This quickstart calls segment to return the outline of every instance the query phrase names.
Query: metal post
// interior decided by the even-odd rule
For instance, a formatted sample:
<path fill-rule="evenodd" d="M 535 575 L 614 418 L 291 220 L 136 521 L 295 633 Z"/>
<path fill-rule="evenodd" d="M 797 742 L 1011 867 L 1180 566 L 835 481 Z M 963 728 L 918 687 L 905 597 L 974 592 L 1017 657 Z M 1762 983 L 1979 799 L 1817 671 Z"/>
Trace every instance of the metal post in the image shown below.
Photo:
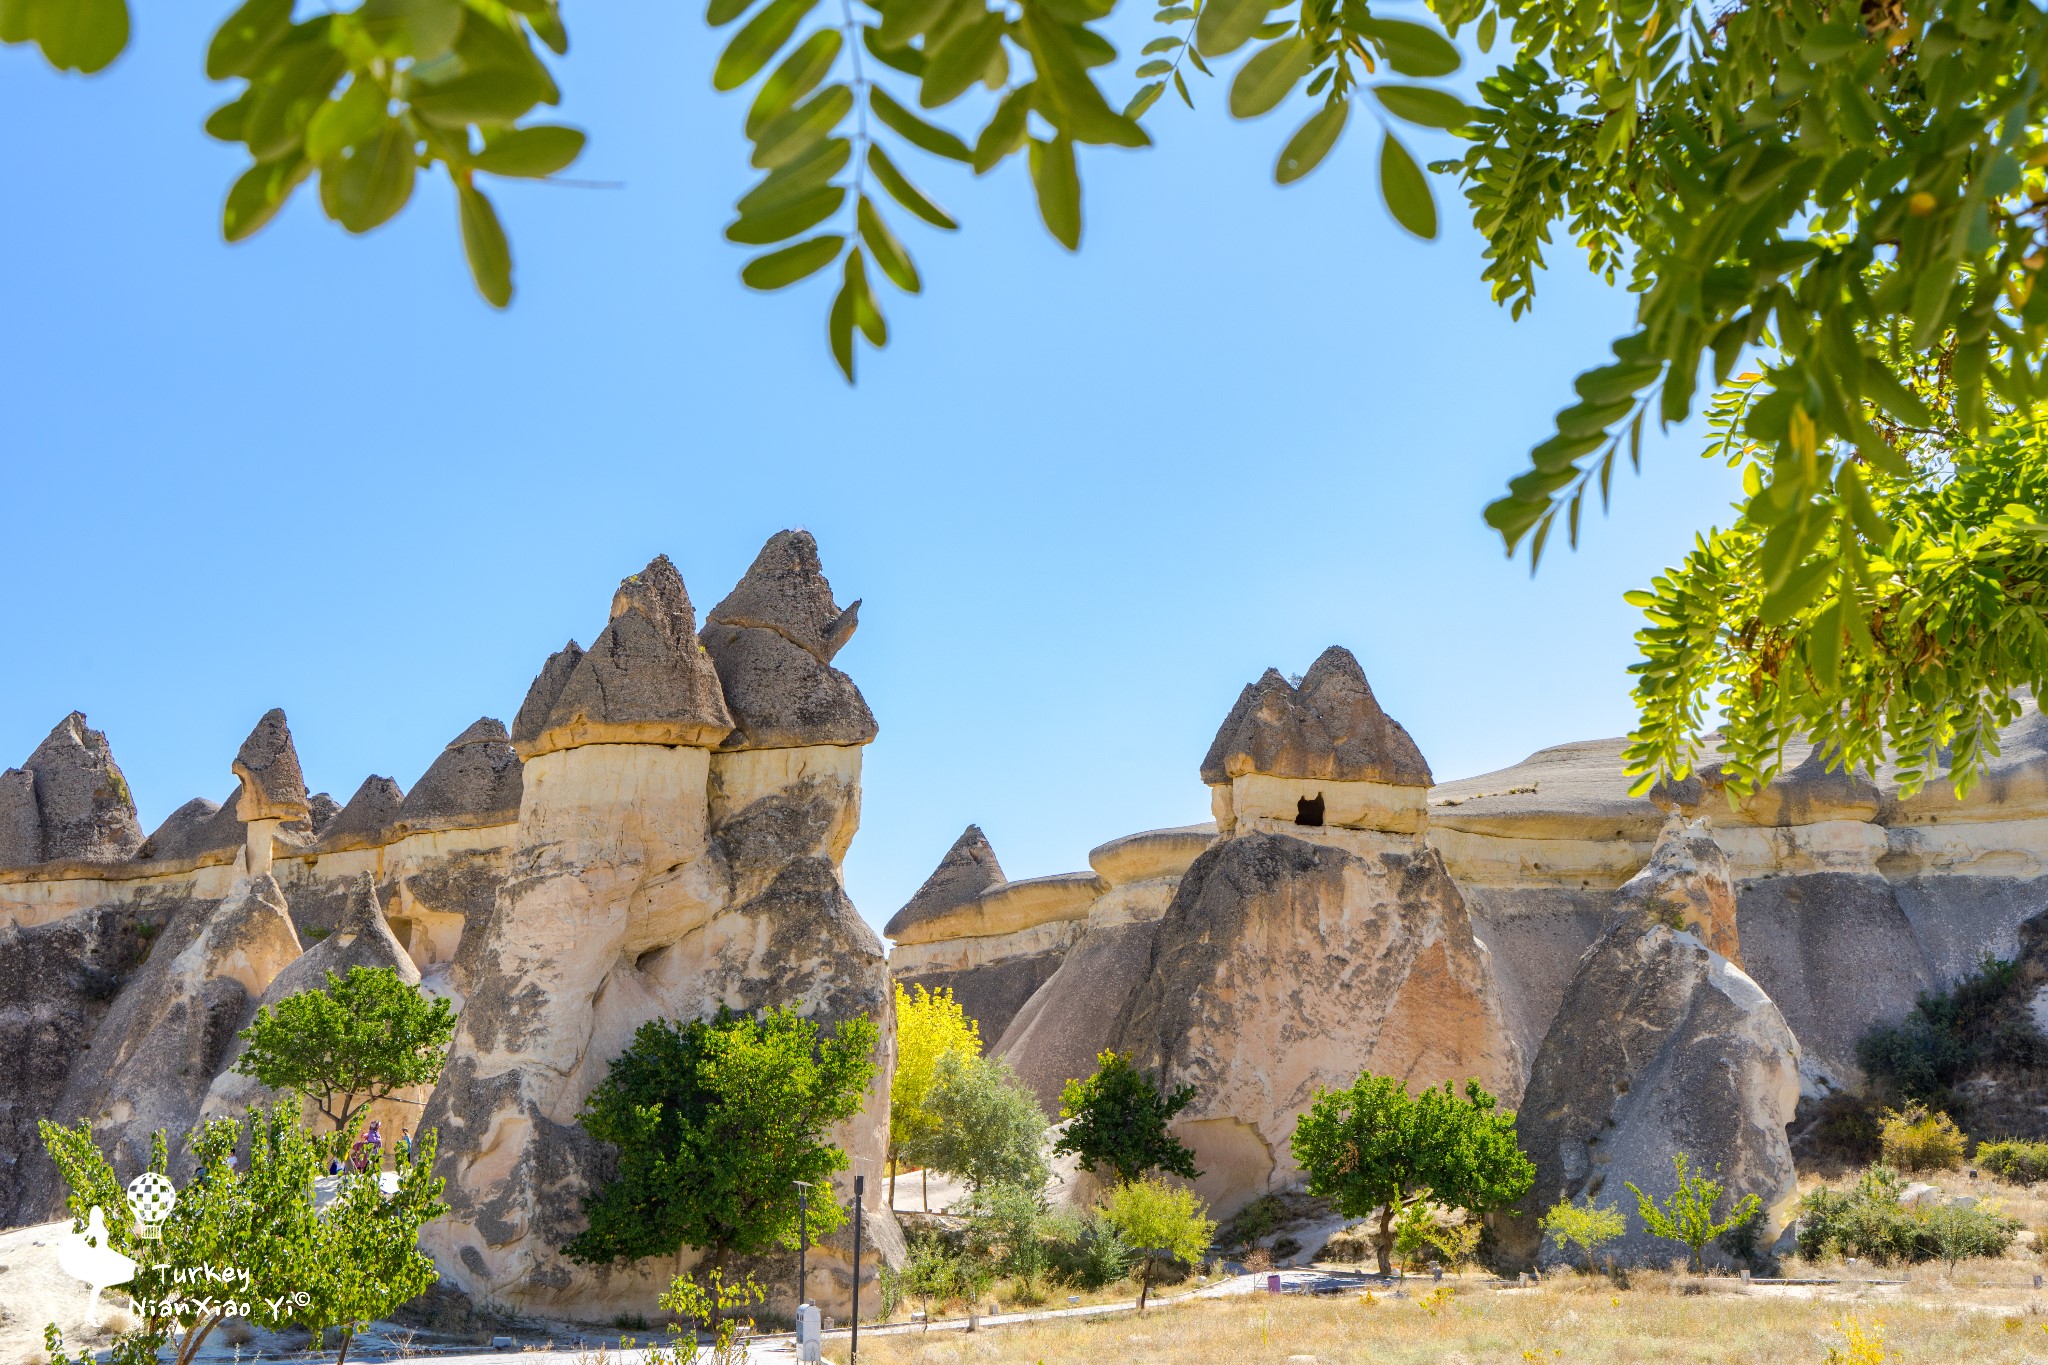
<path fill-rule="evenodd" d="M 800 1240 L 799 1255 L 799 1307 L 808 1302 L 807 1291 L 807 1193 L 810 1182 L 795 1181 L 799 1194 Z"/>
<path fill-rule="evenodd" d="M 849 1365 L 855 1365 L 857 1360 L 860 1313 L 859 1304 L 862 1252 L 864 1176 L 856 1175 L 854 1182 L 855 1206 L 854 1211 L 852 1301 Z"/>

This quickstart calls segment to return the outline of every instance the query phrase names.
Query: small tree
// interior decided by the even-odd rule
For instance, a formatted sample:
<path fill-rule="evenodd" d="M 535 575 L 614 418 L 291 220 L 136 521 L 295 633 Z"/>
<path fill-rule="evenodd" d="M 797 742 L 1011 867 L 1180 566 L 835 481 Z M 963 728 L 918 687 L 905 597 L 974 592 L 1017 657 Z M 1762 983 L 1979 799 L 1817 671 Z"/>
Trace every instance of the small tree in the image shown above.
<path fill-rule="evenodd" d="M 1012 1278 L 1019 1298 L 1028 1302 L 1038 1302 L 1053 1261 L 1052 1239 L 1065 1230 L 1063 1220 L 1049 1209 L 1040 1184 L 993 1183 L 977 1190 L 968 1205 L 968 1244 L 971 1255 L 1000 1274 Z"/>
<path fill-rule="evenodd" d="M 1109 1193 L 1103 1205 L 1103 1217 L 1139 1255 L 1140 1291 L 1136 1306 L 1144 1310 L 1155 1270 L 1172 1260 L 1196 1263 L 1208 1249 L 1216 1227 L 1191 1189 L 1174 1185 L 1154 1176 L 1120 1184 Z"/>
<path fill-rule="evenodd" d="M 1168 1095 L 1155 1081 L 1133 1067 L 1128 1055 L 1106 1050 L 1098 1055 L 1098 1072 L 1085 1080 L 1068 1080 L 1062 1092 L 1061 1117 L 1070 1123 L 1053 1150 L 1057 1154 L 1079 1156 L 1081 1168 L 1095 1174 L 1100 1166 L 1111 1169 L 1119 1182 L 1129 1183 L 1156 1169 L 1192 1180 L 1199 1177 L 1192 1152 L 1167 1132 L 1168 1125 L 1196 1096 L 1193 1086 L 1181 1086 Z"/>
<path fill-rule="evenodd" d="M 1752 1193 L 1736 1203 L 1726 1221 L 1716 1223 L 1712 1214 L 1724 1191 L 1719 1181 L 1706 1175 L 1689 1173 L 1689 1157 L 1681 1151 L 1672 1157 L 1678 1186 L 1661 1207 L 1630 1181 L 1627 1186 L 1638 1200 L 1638 1214 L 1647 1230 L 1655 1236 L 1687 1245 L 1695 1273 L 1703 1268 L 1703 1249 L 1710 1241 L 1747 1223 L 1762 1210 L 1762 1198 Z"/>
<path fill-rule="evenodd" d="M 325 990 L 305 990 L 259 1010 L 253 1022 L 239 1034 L 249 1045 L 233 1068 L 273 1089 L 296 1092 L 315 1105 L 336 1129 L 345 1129 L 358 1110 L 409 1087 L 432 1084 L 439 1078 L 455 1028 L 456 1012 L 447 1000 L 425 995 L 391 969 L 356 966 L 344 978 L 328 971 Z"/>
<path fill-rule="evenodd" d="M 1576 1245 L 1584 1253 L 1587 1273 L 1595 1272 L 1594 1256 L 1599 1247 L 1624 1235 L 1626 1231 L 1626 1215 L 1617 1207 L 1599 1207 L 1589 1196 L 1583 1204 L 1574 1204 L 1568 1199 L 1562 1200 L 1543 1215 L 1540 1225 L 1561 1253 Z"/>
<path fill-rule="evenodd" d="M 1398 1080 L 1368 1073 L 1344 1090 L 1320 1090 L 1298 1122 L 1290 1144 L 1296 1163 L 1307 1173 L 1309 1193 L 1330 1199 L 1345 1218 L 1364 1218 L 1378 1211 L 1377 1253 L 1379 1274 L 1391 1274 L 1395 1222 L 1405 1205 L 1427 1199 L 1477 1216 L 1515 1203 L 1534 1182 L 1534 1168 L 1515 1143 L 1513 1114 L 1498 1112 L 1496 1099 L 1471 1080 L 1460 1097 L 1448 1083 L 1412 1098 Z"/>
<path fill-rule="evenodd" d="M 643 1365 L 744 1365 L 748 1358 L 748 1343 L 738 1335 L 741 1326 L 752 1327 L 753 1319 L 740 1317 L 742 1311 L 766 1300 L 766 1291 L 749 1275 L 734 1285 L 725 1282 L 721 1271 L 714 1267 L 701 1284 L 690 1275 L 676 1276 L 658 1302 L 660 1307 L 680 1320 L 670 1326 L 670 1346 L 650 1350 Z M 711 1341 L 707 1344 L 699 1341 L 699 1330 L 710 1331 Z M 687 1341 L 682 1324 L 688 1323 Z"/>
<path fill-rule="evenodd" d="M 343 1174 L 335 1199 L 320 1212 L 299 1287 L 307 1298 L 298 1319 L 319 1342 L 329 1328 L 339 1328 L 343 1339 L 336 1365 L 345 1365 L 354 1334 L 432 1288 L 438 1278 L 433 1260 L 418 1248 L 419 1228 L 448 1209 L 440 1197 L 445 1182 L 432 1173 L 438 1136 L 430 1129 L 417 1137 L 415 1160 L 399 1169 L 397 1190 L 387 1196 L 377 1173 Z M 355 1136 L 353 1124 L 337 1133 L 332 1150 L 345 1151 Z"/>
<path fill-rule="evenodd" d="M 849 1163 L 844 1151 L 824 1141 L 827 1130 L 857 1113 L 873 1073 L 877 1027 L 865 1016 L 846 1021 L 829 1037 L 791 1009 L 774 1009 L 750 1018 L 723 1009 L 714 1020 L 645 1022 L 586 1103 L 581 1121 L 593 1137 L 618 1147 L 615 1178 L 583 1200 L 588 1227 L 563 1248 L 570 1258 L 590 1265 L 677 1253 L 684 1245 L 704 1249 L 716 1270 L 729 1256 L 758 1254 L 777 1244 L 797 1246 L 799 1209 L 795 1181 L 821 1185 Z M 808 1224 L 813 1237 L 833 1232 L 847 1216 L 834 1199 L 812 1200 Z"/>
<path fill-rule="evenodd" d="M 949 1055 L 971 1058 L 980 1057 L 981 1042 L 976 1021 L 966 1016 L 947 987 L 932 991 L 919 984 L 908 993 L 900 983 L 895 986 L 897 1033 L 897 1064 L 892 1078 L 889 1139 L 890 1203 L 894 1208 L 897 1167 L 910 1157 L 907 1151 L 932 1134 L 938 1123 L 925 1104 L 940 1058 Z"/>
<path fill-rule="evenodd" d="M 976 1191 L 996 1182 L 1040 1188 L 1048 1175 L 1043 1149 L 1047 1121 L 1035 1098 L 1005 1062 L 950 1051 L 939 1058 L 923 1107 L 932 1125 L 904 1148 L 908 1157 L 920 1164 L 964 1179 Z"/>

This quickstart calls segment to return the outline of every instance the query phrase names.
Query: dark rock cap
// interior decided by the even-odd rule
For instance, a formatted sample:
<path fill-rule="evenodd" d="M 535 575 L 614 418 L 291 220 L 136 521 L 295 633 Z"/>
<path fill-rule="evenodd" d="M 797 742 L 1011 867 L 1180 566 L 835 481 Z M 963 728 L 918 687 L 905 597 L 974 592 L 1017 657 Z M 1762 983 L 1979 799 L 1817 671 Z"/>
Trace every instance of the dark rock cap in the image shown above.
<path fill-rule="evenodd" d="M 169 862 L 203 857 L 208 854 L 236 852 L 246 845 L 246 830 L 236 813 L 243 790 L 239 785 L 223 805 L 204 798 L 195 798 L 178 807 L 147 839 L 137 854 L 138 859 Z"/>
<path fill-rule="evenodd" d="M 449 743 L 404 799 L 395 817 L 401 826 L 419 828 L 457 823 L 494 824 L 516 820 L 522 792 L 522 766 L 501 722 L 487 716 L 475 722 Z"/>
<path fill-rule="evenodd" d="M 115 862 L 131 859 L 143 841 L 130 790 L 114 759 L 103 733 L 88 728 L 84 714 L 73 711 L 56 725 L 17 772 L 28 778 L 10 777 L 0 795 L 0 866 L 56 861 Z"/>
<path fill-rule="evenodd" d="M 1005 884 L 1007 880 L 986 837 L 978 825 L 968 825 L 913 897 L 894 915 L 884 928 L 884 934 L 893 939 L 916 925 L 945 914 L 976 899 L 989 888 Z"/>
<path fill-rule="evenodd" d="M 1376 782 L 1400 786 L 1428 786 L 1432 782 L 1429 767 L 1409 734 L 1380 708 L 1360 666 L 1349 651 L 1334 645 L 1319 656 L 1297 688 L 1272 669 L 1244 689 L 1218 732 L 1200 769 L 1207 785 L 1224 785 L 1236 776 L 1252 773 L 1288 778 Z"/>
<path fill-rule="evenodd" d="M 575 639 L 570 639 L 563 648 L 550 655 L 532 684 L 515 717 L 511 732 L 512 743 L 522 748 L 537 740 L 546 728 L 548 717 L 567 684 L 569 678 L 585 654 Z"/>
<path fill-rule="evenodd" d="M 244 822 L 261 819 L 306 820 L 310 814 L 305 781 L 283 710 L 275 707 L 264 715 L 244 742 L 231 768 L 242 783 L 242 794 L 237 814 Z"/>
<path fill-rule="evenodd" d="M 738 585 L 706 615 L 708 623 L 773 631 L 811 654 L 822 664 L 829 664 L 857 628 L 858 600 L 843 610 L 837 607 L 822 568 L 815 540 L 807 530 L 785 530 L 769 538 Z"/>
<path fill-rule="evenodd" d="M 338 816 L 342 808 L 341 804 L 325 791 L 312 794 L 308 799 L 310 832 L 317 837 Z"/>
<path fill-rule="evenodd" d="M 0 868 L 31 866 L 42 861 L 42 840 L 40 816 L 35 802 L 34 775 L 26 770 L 10 768 L 0 773 Z"/>
<path fill-rule="evenodd" d="M 610 622 L 568 674 L 539 734 L 517 746 L 523 758 L 591 743 L 645 743 L 715 748 L 733 729 L 715 668 L 696 638 L 694 611 L 680 576 L 666 556 L 658 556 L 641 573 L 624 580 L 614 597 Z"/>
<path fill-rule="evenodd" d="M 374 775 L 366 778 L 338 815 L 320 831 L 320 849 L 330 851 L 381 844 L 387 840 L 402 804 L 403 794 L 398 784 L 389 777 Z"/>

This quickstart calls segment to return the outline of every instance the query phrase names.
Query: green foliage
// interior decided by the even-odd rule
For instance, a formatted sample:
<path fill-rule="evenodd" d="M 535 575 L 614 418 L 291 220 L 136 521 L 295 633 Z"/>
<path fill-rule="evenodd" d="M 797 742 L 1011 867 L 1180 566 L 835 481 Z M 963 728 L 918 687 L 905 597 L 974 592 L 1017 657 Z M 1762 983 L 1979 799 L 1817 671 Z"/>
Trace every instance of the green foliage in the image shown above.
<path fill-rule="evenodd" d="M 969 1254 L 996 1274 L 1014 1280 L 1020 1298 L 1036 1301 L 1053 1268 L 1055 1242 L 1070 1232 L 1069 1219 L 1050 1211 L 1042 1192 L 1042 1182 L 1028 1183 L 992 1183 L 977 1189 L 967 1206 L 967 1244 Z"/>
<path fill-rule="evenodd" d="M 1081 1169 L 1100 1174 L 1106 1167 L 1121 1182 L 1130 1183 L 1155 1170 L 1192 1179 L 1198 1178 L 1192 1151 L 1168 1134 L 1168 1124 L 1196 1095 L 1193 1086 L 1182 1086 L 1167 1095 L 1156 1082 L 1133 1067 L 1127 1054 L 1105 1051 L 1098 1055 L 1098 1071 L 1086 1080 L 1069 1080 L 1063 1088 L 1060 1113 L 1068 1125 L 1053 1149 L 1057 1155 L 1077 1155 Z"/>
<path fill-rule="evenodd" d="M 939 1059 L 949 1053 L 978 1058 L 982 1050 L 976 1021 L 966 1016 L 947 987 L 933 992 L 918 984 L 908 993 L 900 983 L 894 987 L 897 1034 L 897 1063 L 892 1078 L 889 1140 L 891 1167 L 905 1159 L 905 1150 L 930 1137 L 937 1130 L 937 1121 L 926 1105 Z"/>
<path fill-rule="evenodd" d="M 1878 1025 L 1857 1041 L 1857 1061 L 1875 1082 L 1903 1097 L 1943 1108 L 1961 1103 L 1953 1088 L 1975 1071 L 2000 1064 L 2036 1066 L 2048 1063 L 2048 1043 L 2016 1009 L 2019 971 L 2016 964 L 1986 956 L 1977 971 L 1965 977 L 1948 990 L 1920 996 L 1912 1012 L 1897 1025 Z"/>
<path fill-rule="evenodd" d="M 753 1328 L 753 1319 L 738 1316 L 746 1309 L 766 1300 L 766 1292 L 750 1274 L 737 1283 L 726 1283 L 721 1269 L 713 1267 L 701 1281 L 690 1275 L 677 1276 L 659 1300 L 659 1306 L 678 1320 L 671 1323 L 668 1345 L 649 1349 L 644 1365 L 744 1365 L 748 1357 L 747 1341 L 741 1330 Z M 711 1333 L 710 1343 L 700 1342 L 700 1330 Z"/>
<path fill-rule="evenodd" d="M 949 1051 L 938 1059 L 924 1108 L 933 1127 L 904 1148 L 904 1155 L 917 1163 L 964 1179 L 975 1191 L 996 1183 L 1041 1187 L 1048 1173 L 1043 1153 L 1046 1120 L 1033 1094 L 1023 1086 L 1007 1063 Z"/>
<path fill-rule="evenodd" d="M 1049 1257 L 1052 1274 L 1058 1279 L 1086 1290 L 1097 1290 L 1126 1278 L 1137 1263 L 1137 1253 L 1098 1209 L 1063 1219 L 1057 1239 L 1050 1248 Z"/>
<path fill-rule="evenodd" d="M 1149 1176 L 1117 1185 L 1108 1194 L 1101 1209 L 1104 1220 L 1139 1256 L 1140 1290 L 1137 1305 L 1141 1311 L 1145 1306 L 1151 1283 L 1158 1269 L 1174 1261 L 1198 1263 L 1209 1247 L 1216 1226 L 1190 1188 L 1170 1184 L 1160 1177 Z"/>
<path fill-rule="evenodd" d="M 1308 1193 L 1330 1199 L 1345 1218 L 1362 1218 L 1379 1211 L 1379 1272 L 1390 1273 L 1394 1222 L 1405 1204 L 1426 1200 L 1475 1215 L 1514 1204 L 1534 1182 L 1534 1167 L 1516 1146 L 1513 1114 L 1498 1112 L 1496 1099 L 1471 1080 L 1460 1097 L 1448 1083 L 1412 1098 L 1398 1079 L 1365 1073 L 1344 1090 L 1319 1090 L 1297 1124 L 1290 1146 L 1296 1163 L 1308 1174 Z"/>
<path fill-rule="evenodd" d="M 795 1248 L 799 1234 L 796 1180 L 820 1187 L 849 1163 L 844 1152 L 824 1141 L 829 1128 L 857 1113 L 875 1068 L 876 1025 L 864 1017 L 846 1021 L 829 1037 L 791 1009 L 778 1008 L 750 1018 L 723 1009 L 716 1018 L 679 1024 L 659 1019 L 644 1023 L 586 1103 L 582 1123 L 592 1136 L 619 1148 L 617 1174 L 583 1203 L 589 1226 L 563 1248 L 571 1258 L 591 1265 L 675 1253 L 685 1245 L 709 1251 L 715 1265 L 730 1254 L 755 1255 L 777 1244 Z M 847 1216 L 837 1202 L 814 1191 L 807 1215 L 812 1236 L 829 1235 Z"/>
<path fill-rule="evenodd" d="M 2048 1142 L 2006 1140 L 1980 1143 L 1974 1157 L 1976 1164 L 2002 1181 L 2025 1185 L 2048 1179 Z"/>
<path fill-rule="evenodd" d="M 1589 1275 L 1595 1270 L 1594 1258 L 1598 1248 L 1625 1235 L 1627 1226 L 1625 1214 L 1617 1207 L 1599 1207 L 1589 1196 L 1583 1204 L 1575 1204 L 1568 1199 L 1562 1200 L 1544 1213 L 1540 1223 L 1546 1235 L 1561 1253 L 1575 1246 L 1582 1252 Z"/>
<path fill-rule="evenodd" d="M 329 1208 L 316 1214 L 310 1193 L 327 1160 L 346 1151 L 353 1129 L 314 1138 L 285 1105 L 242 1119 L 213 1119 L 191 1137 L 190 1149 L 197 1168 L 154 1240 L 140 1237 L 121 1182 L 93 1142 L 89 1122 L 66 1128 L 44 1121 L 42 1138 L 67 1187 L 67 1205 L 81 1228 L 91 1207 L 102 1208 L 112 1248 L 136 1260 L 140 1269 L 126 1287 L 142 1325 L 116 1341 L 116 1360 L 154 1361 L 162 1348 L 173 1347 L 173 1365 L 186 1365 L 217 1325 L 235 1315 L 266 1328 L 353 1329 L 415 1297 L 434 1283 L 433 1262 L 416 1249 L 420 1226 L 446 1210 L 439 1198 L 442 1182 L 431 1173 L 434 1133 L 421 1134 L 423 1160 L 402 1171 L 397 1195 L 383 1198 L 374 1177 L 346 1179 Z M 189 1273 L 203 1266 L 249 1274 L 228 1286 L 192 1284 Z M 149 1169 L 163 1174 L 167 1166 L 167 1141 L 158 1132 Z M 246 1144 L 247 1161 L 235 1164 L 231 1157 Z"/>
<path fill-rule="evenodd" d="M 1286 1206 L 1279 1197 L 1269 1194 L 1252 1200 L 1222 1225 L 1217 1236 L 1217 1245 L 1226 1248 L 1242 1248 L 1249 1247 L 1276 1230 L 1286 1218 Z"/>
<path fill-rule="evenodd" d="M 985 1294 L 992 1280 L 989 1265 L 978 1260 L 965 1249 L 952 1246 L 942 1237 L 928 1231 L 909 1238 L 905 1264 L 895 1279 L 899 1292 L 917 1300 L 929 1319 L 935 1307 L 976 1302 Z"/>
<path fill-rule="evenodd" d="M 1690 1173 L 1688 1156 L 1683 1151 L 1673 1156 L 1676 1179 L 1676 1189 L 1659 1205 L 1631 1181 L 1627 1186 L 1638 1201 L 1638 1215 L 1649 1233 L 1688 1246 L 1694 1271 L 1702 1269 L 1705 1245 L 1746 1225 L 1762 1211 L 1762 1199 L 1753 1193 L 1736 1202 L 1725 1220 L 1716 1222 L 1713 1209 L 1720 1202 L 1723 1190 L 1718 1180 L 1702 1174 Z"/>
<path fill-rule="evenodd" d="M 1819 1187 L 1802 1198 L 1797 1236 L 1801 1255 L 1814 1261 L 1830 1255 L 1850 1256 L 1883 1264 L 1941 1259 L 1951 1262 L 1970 1256 L 2001 1256 L 2019 1232 L 2020 1223 L 1987 1206 L 1962 1207 L 1949 1202 L 1938 1208 L 1907 1209 L 1901 1201 L 1906 1181 L 1887 1165 L 1868 1167 L 1852 1190 L 1841 1192 Z"/>
<path fill-rule="evenodd" d="M 234 1069 L 274 1089 L 296 1092 L 315 1105 L 337 1129 L 346 1127 L 359 1110 L 404 1088 L 431 1084 L 439 1078 L 455 1027 L 455 1012 L 447 1000 L 428 996 L 404 981 L 393 969 L 356 966 L 344 978 L 328 971 L 326 989 L 302 991 L 261 1009 L 240 1036 L 249 1044 Z"/>
<path fill-rule="evenodd" d="M 1477 1249 L 1482 1227 L 1475 1217 L 1457 1221 L 1440 1216 L 1442 1211 L 1424 1200 L 1406 1205 L 1393 1226 L 1394 1257 L 1407 1270 L 1415 1272 L 1434 1261 L 1453 1268 L 1469 1259 Z M 1291 1243 L 1288 1238 L 1275 1245 L 1276 1251 Z"/>
<path fill-rule="evenodd" d="M 1959 1169 L 1963 1163 L 1967 1140 L 1947 1114 L 1933 1111 L 1921 1104 L 1909 1104 L 1903 1110 L 1887 1112 L 1880 1124 L 1881 1157 L 1886 1165 L 1909 1172 Z"/>

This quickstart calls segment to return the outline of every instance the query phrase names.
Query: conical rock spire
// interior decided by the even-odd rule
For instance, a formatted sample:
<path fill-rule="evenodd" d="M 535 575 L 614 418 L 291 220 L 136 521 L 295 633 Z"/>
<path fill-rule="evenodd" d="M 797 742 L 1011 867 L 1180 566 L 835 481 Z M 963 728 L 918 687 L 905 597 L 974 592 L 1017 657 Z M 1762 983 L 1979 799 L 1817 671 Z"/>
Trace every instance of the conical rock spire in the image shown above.
<path fill-rule="evenodd" d="M 883 932 L 892 939 L 918 925 L 965 905 L 993 886 L 1003 885 L 1007 880 L 992 848 L 979 825 L 968 825 L 920 888 L 886 925 Z"/>
<path fill-rule="evenodd" d="M 273 708 L 261 718 L 240 749 L 231 767 L 243 786 L 236 813 L 243 822 L 267 819 L 302 821 L 310 818 L 310 808 L 303 774 L 283 709 Z"/>
<path fill-rule="evenodd" d="M 1287 778 L 1372 782 L 1405 787 L 1428 787 L 1432 780 L 1427 763 L 1407 731 L 1381 709 L 1360 666 L 1349 651 L 1335 645 L 1322 653 L 1296 687 L 1272 669 L 1243 690 L 1218 732 L 1201 767 L 1202 780 L 1213 787 L 1251 773 Z"/>

